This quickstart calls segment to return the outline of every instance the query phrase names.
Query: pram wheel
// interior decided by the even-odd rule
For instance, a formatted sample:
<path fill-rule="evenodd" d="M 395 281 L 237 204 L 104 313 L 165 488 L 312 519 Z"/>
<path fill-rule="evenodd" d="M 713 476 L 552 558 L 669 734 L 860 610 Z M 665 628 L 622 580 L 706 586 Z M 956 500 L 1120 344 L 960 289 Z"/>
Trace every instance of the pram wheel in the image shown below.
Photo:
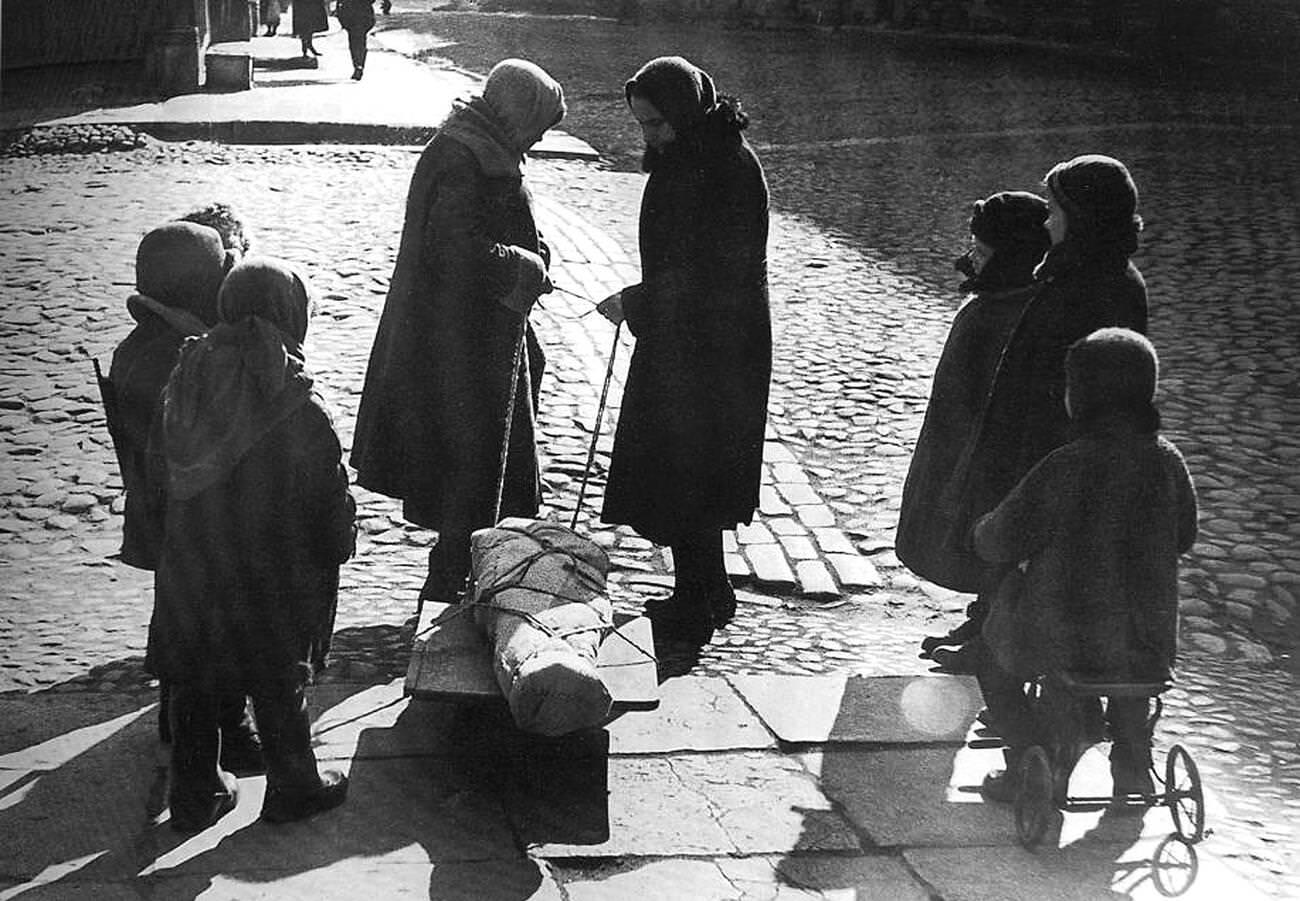
<path fill-rule="evenodd" d="M 1017 837 L 1021 845 L 1028 850 L 1034 850 L 1041 842 L 1056 811 L 1054 796 L 1054 778 L 1047 752 L 1040 746 L 1032 746 L 1025 753 L 1019 765 L 1019 791 L 1016 798 L 1014 808 Z"/>
<path fill-rule="evenodd" d="M 1175 829 L 1181 838 L 1190 843 L 1197 843 L 1204 837 L 1205 811 L 1202 784 L 1198 769 L 1190 755 L 1183 746 L 1176 744 L 1170 748 L 1166 760 L 1165 785 L 1165 801 L 1170 810 Z"/>

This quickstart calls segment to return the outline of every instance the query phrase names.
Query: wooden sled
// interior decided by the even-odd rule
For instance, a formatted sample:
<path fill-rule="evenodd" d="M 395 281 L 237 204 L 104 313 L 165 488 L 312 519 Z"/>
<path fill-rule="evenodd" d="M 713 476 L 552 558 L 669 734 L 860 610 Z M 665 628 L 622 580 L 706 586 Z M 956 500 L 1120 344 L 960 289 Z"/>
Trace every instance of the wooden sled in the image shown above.
<path fill-rule="evenodd" d="M 486 639 L 464 606 L 430 602 L 423 606 L 405 681 L 404 694 L 417 699 L 457 699 L 469 702 L 505 702 L 492 672 L 491 651 Z M 645 616 L 634 617 L 615 613 L 615 628 L 602 639 L 596 661 L 597 671 L 612 697 L 614 713 L 656 709 L 659 705 L 657 672 L 651 623 Z"/>

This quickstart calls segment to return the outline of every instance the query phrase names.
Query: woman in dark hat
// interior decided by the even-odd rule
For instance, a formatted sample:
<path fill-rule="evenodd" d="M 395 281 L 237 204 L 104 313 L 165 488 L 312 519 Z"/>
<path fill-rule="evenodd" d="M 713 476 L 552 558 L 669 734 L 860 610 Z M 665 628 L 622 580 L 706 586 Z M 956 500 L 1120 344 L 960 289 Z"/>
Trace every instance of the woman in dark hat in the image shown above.
<path fill-rule="evenodd" d="M 1000 358 L 982 414 L 956 468 L 953 533 L 965 540 L 978 517 L 993 509 L 1042 458 L 1075 436 L 1064 402 L 1066 353 L 1072 344 L 1100 328 L 1121 327 L 1145 334 L 1147 326 L 1147 297 L 1144 279 L 1129 258 L 1137 250 L 1142 221 L 1137 212 L 1138 191 L 1125 165 L 1111 157 L 1089 153 L 1055 166 L 1044 179 L 1049 212 L 1046 224 L 1053 245 L 1034 272 L 1035 293 L 1020 316 Z M 985 664 L 981 642 L 968 663 L 979 671 Z M 984 590 L 999 582 L 1006 569 L 988 575 Z"/>
<path fill-rule="evenodd" d="M 723 562 L 722 531 L 750 522 L 758 501 L 771 364 L 767 274 L 768 190 L 760 163 L 742 134 L 749 121 L 736 99 L 718 94 L 708 73 L 680 57 L 662 57 L 645 64 L 624 87 L 627 106 L 640 125 L 646 145 L 643 166 L 649 174 L 642 199 L 639 234 L 642 281 L 604 300 L 598 309 L 615 324 L 625 320 L 636 339 L 617 428 L 602 519 L 630 525 L 642 536 L 671 548 L 675 573 L 674 594 L 660 605 L 647 605 L 658 623 L 702 642 L 734 616 L 736 601 Z"/>
<path fill-rule="evenodd" d="M 1000 357 L 1007 340 L 1034 291 L 1034 270 L 1052 243 L 1046 225 L 1049 203 L 1033 193 L 1001 192 L 975 203 L 970 221 L 971 248 L 957 260 L 956 268 L 968 277 L 959 286 L 970 294 L 955 316 L 936 369 L 930 399 L 904 487 L 895 547 L 900 560 L 916 575 L 953 590 L 978 594 L 985 591 L 989 565 L 975 555 L 957 526 L 955 475 L 963 451 L 973 438 Z M 978 634 L 983 607 L 979 599 L 967 607 L 968 621 L 941 638 L 926 638 L 921 656 L 930 656 L 951 671 L 971 671 L 959 654 L 941 645 L 961 645 Z"/>

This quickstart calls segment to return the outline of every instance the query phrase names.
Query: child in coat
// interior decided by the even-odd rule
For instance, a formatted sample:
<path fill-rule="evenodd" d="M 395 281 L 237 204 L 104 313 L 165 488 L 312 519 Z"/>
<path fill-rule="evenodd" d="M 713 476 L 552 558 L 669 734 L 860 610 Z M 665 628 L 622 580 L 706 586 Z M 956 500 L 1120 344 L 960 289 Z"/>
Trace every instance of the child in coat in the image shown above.
<path fill-rule="evenodd" d="M 934 375 L 930 399 L 904 487 L 896 540 L 897 557 L 914 573 L 941 586 L 978 595 L 967 609 L 968 619 L 946 635 L 927 637 L 922 643 L 922 657 L 929 657 L 949 672 L 974 672 L 968 641 L 978 636 L 985 602 L 978 597 L 988 588 L 990 566 L 973 553 L 955 501 L 959 493 L 959 464 L 966 446 L 974 439 L 1003 348 L 1035 291 L 1033 273 L 1052 243 L 1047 229 L 1048 205 L 1043 198 L 1028 192 L 1006 191 L 975 202 L 970 220 L 971 249 L 958 258 L 956 268 L 967 276 L 960 288 L 970 294 L 953 321 Z"/>
<path fill-rule="evenodd" d="M 991 718 L 1007 744 L 1007 771 L 991 773 L 983 787 L 994 800 L 1011 800 L 1017 791 L 1017 764 L 1027 747 L 1050 739 L 1027 700 L 1023 684 L 1045 673 L 1068 672 L 1092 681 L 1157 683 L 1172 679 L 1178 636 L 1178 557 L 1192 547 L 1197 531 L 1197 502 L 1189 473 L 1178 449 L 1159 434 L 1160 421 L 1154 403 L 1158 366 L 1155 350 L 1142 335 L 1127 329 L 1105 327 L 1072 344 L 1065 360 L 1065 406 L 1076 437 L 1041 460 L 994 510 L 977 521 L 973 534 L 975 550 L 988 562 L 1021 567 L 1018 591 L 998 593 L 982 631 L 987 648 L 977 674 Z M 1109 762 L 1116 796 L 1153 794 L 1147 698 L 1110 697 L 1104 714 L 1113 740 Z M 1079 717 L 1086 723 L 1090 704 L 1080 703 Z M 1053 698 L 1052 703 L 1077 703 L 1069 698 Z"/>
<path fill-rule="evenodd" d="M 355 548 L 355 507 L 333 425 L 306 371 L 303 347 L 311 305 L 305 281 L 280 261 L 253 257 L 235 266 L 222 284 L 217 303 L 218 323 L 204 337 L 187 342 L 166 387 L 152 442 L 166 487 L 167 507 L 146 662 L 149 671 L 171 685 L 172 775 L 169 797 L 172 826 L 180 832 L 201 831 L 237 805 L 237 780 L 219 764 L 220 741 L 216 706 L 221 691 L 234 687 L 250 695 L 259 725 L 268 776 L 261 818 L 276 823 L 299 819 L 340 804 L 348 791 L 346 776 L 334 770 L 319 772 L 312 748 L 304 688 L 313 671 L 323 664 L 332 637 L 340 566 Z"/>

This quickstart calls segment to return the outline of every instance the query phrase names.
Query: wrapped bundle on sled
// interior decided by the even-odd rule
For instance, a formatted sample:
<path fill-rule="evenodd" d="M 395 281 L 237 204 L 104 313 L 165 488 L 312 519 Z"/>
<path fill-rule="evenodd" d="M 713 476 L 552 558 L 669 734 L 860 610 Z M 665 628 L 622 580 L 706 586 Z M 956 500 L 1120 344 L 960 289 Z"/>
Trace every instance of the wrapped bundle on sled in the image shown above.
<path fill-rule="evenodd" d="M 605 593 L 609 561 L 601 547 L 560 525 L 522 518 L 505 518 L 494 528 L 480 529 L 472 535 L 475 619 L 491 646 L 493 672 L 519 729 L 552 737 L 598 725 L 609 716 L 613 701 L 595 666 L 601 638 L 613 625 L 613 609 Z"/>

